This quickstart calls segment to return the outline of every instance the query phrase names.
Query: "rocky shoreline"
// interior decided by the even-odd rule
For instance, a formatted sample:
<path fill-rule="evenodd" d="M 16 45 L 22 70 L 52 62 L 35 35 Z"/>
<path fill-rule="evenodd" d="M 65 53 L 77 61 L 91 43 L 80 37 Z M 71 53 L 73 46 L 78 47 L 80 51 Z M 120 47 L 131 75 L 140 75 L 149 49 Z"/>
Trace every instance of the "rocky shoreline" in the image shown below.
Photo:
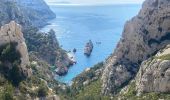
<path fill-rule="evenodd" d="M 74 54 L 71 53 L 69 52 L 69 53 L 67 53 L 67 56 L 68 56 L 68 61 L 67 62 L 70 62 L 67 64 L 67 66 L 64 66 L 64 67 L 56 67 L 55 70 L 54 70 L 57 75 L 62 76 L 66 75 L 68 73 L 69 67 L 70 67 L 78 62 L 76 61 Z M 56 66 L 61 66 L 60 64 L 62 63 L 58 64 Z M 63 66 L 63 65 L 62 66 Z"/>

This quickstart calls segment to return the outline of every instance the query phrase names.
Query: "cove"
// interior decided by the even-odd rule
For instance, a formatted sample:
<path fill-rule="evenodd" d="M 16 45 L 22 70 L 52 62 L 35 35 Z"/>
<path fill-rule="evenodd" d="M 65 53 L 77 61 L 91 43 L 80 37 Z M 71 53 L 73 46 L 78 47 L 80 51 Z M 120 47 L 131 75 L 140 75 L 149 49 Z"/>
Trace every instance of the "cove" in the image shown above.
<path fill-rule="evenodd" d="M 46 32 L 52 29 L 54 29 L 56 33 L 57 38 L 62 48 L 68 51 L 72 51 L 76 47 L 77 51 L 75 55 L 77 62 L 78 63 L 71 67 L 70 68 L 67 75 L 61 77 L 57 76 L 56 75 L 56 80 L 66 83 L 70 83 L 73 78 L 75 77 L 87 68 L 92 67 L 96 64 L 100 62 L 105 60 L 113 51 L 121 37 L 125 22 L 129 20 L 138 13 L 140 8 L 141 8 L 141 5 L 124 4 L 120 5 L 96 5 L 91 6 L 85 5 L 50 5 L 51 9 L 55 12 L 56 16 L 56 18 L 50 21 L 49 20 L 49 25 L 45 26 L 40 30 Z M 90 40 L 92 40 L 94 47 L 93 51 L 90 57 L 86 57 L 84 54 L 84 48 L 85 44 Z M 97 43 L 100 42 L 100 44 Z"/>

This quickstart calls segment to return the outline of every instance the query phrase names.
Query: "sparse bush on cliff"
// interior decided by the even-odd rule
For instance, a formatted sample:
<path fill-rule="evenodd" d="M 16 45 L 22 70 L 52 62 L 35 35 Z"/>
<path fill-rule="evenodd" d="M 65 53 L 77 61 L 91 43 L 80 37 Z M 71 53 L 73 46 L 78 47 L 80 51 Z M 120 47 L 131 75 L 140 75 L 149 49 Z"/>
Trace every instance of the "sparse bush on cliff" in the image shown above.
<path fill-rule="evenodd" d="M 46 85 L 42 84 L 41 84 L 38 89 L 37 94 L 38 92 L 38 97 L 44 97 L 48 95 L 48 87 Z"/>

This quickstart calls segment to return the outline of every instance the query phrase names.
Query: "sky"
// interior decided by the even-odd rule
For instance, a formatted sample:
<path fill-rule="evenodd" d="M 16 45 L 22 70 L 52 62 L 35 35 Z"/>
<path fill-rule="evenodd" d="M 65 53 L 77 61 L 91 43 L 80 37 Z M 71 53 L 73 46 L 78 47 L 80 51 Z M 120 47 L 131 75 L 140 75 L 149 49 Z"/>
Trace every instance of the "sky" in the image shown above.
<path fill-rule="evenodd" d="M 117 4 L 124 3 L 122 4 L 127 3 L 131 3 L 135 4 L 133 3 L 137 4 L 135 3 L 139 4 L 143 2 L 145 0 L 44 0 L 49 4 L 55 3 L 62 4 L 69 4 L 67 3 L 72 4 Z"/>

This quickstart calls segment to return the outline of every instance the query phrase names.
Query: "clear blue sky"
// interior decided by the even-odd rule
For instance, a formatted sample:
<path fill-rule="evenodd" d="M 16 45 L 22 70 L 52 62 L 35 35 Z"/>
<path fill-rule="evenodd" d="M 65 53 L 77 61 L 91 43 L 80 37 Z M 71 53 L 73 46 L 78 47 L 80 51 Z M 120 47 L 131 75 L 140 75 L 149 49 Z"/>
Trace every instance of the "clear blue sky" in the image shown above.
<path fill-rule="evenodd" d="M 125 3 L 141 3 L 145 0 L 44 0 L 48 3 L 55 3 L 53 2 L 58 3 L 64 3 L 79 4 L 110 4 Z"/>

